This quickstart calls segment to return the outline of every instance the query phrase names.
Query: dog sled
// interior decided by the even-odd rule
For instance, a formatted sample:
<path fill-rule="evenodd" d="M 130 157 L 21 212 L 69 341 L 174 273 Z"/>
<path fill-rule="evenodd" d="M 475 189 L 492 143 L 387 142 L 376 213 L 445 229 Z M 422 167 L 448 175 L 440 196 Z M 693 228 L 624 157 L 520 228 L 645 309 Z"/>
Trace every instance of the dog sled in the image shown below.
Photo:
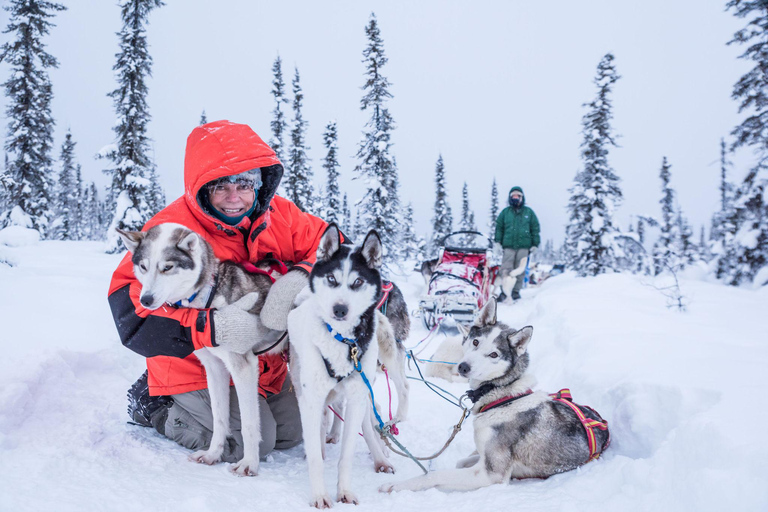
<path fill-rule="evenodd" d="M 455 323 L 468 324 L 473 322 L 477 313 L 487 302 L 491 296 L 495 280 L 499 270 L 499 263 L 493 253 L 493 242 L 485 234 L 475 231 L 458 231 L 448 235 L 443 239 L 435 267 L 429 280 L 427 294 L 421 297 L 419 306 L 425 327 L 431 330 L 445 319 Z"/>

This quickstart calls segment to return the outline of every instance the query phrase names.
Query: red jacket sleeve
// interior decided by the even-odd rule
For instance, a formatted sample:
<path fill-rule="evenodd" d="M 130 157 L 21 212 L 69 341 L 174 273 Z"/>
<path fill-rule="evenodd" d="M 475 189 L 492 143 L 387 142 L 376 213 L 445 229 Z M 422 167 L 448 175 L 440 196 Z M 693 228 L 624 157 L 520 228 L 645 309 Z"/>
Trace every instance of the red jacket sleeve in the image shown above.
<path fill-rule="evenodd" d="M 310 272 L 316 260 L 316 254 L 319 243 L 323 233 L 328 225 L 324 220 L 302 211 L 291 202 L 287 202 L 289 209 L 289 214 L 291 221 L 291 230 L 294 252 L 293 259 L 296 263 L 296 266 Z"/>
<path fill-rule="evenodd" d="M 145 308 L 139 302 L 141 287 L 134 275 L 130 254 L 126 254 L 113 275 L 110 286 L 108 299 L 116 326 L 123 345 L 145 357 L 168 356 L 183 358 L 200 348 L 212 346 L 213 330 L 213 320 L 212 309 L 175 308 L 167 305 L 153 311 Z"/>

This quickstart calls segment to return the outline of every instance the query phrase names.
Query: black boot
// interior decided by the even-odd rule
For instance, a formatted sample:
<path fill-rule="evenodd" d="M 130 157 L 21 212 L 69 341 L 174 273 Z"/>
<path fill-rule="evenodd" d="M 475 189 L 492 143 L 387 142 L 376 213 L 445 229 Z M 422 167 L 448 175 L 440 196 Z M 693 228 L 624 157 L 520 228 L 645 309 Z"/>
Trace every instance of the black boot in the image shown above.
<path fill-rule="evenodd" d="M 163 434 L 165 420 L 168 410 L 173 403 L 173 399 L 167 396 L 150 396 L 148 386 L 148 373 L 146 370 L 142 375 L 130 388 L 127 394 L 128 402 L 128 414 L 132 422 L 141 426 L 152 427 Z"/>
<path fill-rule="evenodd" d="M 513 301 L 519 300 L 521 297 L 519 291 L 513 290 L 511 296 Z"/>
<path fill-rule="evenodd" d="M 507 300 L 508 296 L 502 291 L 498 297 L 497 298 L 497 302 L 502 303 Z"/>

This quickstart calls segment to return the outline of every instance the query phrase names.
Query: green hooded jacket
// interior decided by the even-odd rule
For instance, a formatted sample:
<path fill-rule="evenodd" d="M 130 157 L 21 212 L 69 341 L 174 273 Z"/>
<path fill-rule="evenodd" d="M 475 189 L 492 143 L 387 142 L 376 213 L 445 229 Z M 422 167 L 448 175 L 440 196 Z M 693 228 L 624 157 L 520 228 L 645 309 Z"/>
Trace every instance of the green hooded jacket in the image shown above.
<path fill-rule="evenodd" d="M 539 246 L 540 242 L 540 227 L 538 219 L 532 209 L 525 205 L 525 196 L 521 187 L 516 186 L 511 188 L 509 194 L 517 190 L 523 194 L 521 205 L 517 208 L 510 206 L 504 208 L 497 218 L 496 223 L 495 241 L 501 244 L 504 249 L 528 249 L 534 246 Z"/>

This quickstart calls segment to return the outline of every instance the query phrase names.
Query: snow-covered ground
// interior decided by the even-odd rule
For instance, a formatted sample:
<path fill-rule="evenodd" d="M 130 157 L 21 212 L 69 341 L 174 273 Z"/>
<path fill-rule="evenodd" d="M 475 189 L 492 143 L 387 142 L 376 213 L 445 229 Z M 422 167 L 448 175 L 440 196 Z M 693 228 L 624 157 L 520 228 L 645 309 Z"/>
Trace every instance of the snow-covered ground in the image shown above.
<path fill-rule="evenodd" d="M 554 391 L 570 386 L 577 402 L 590 405 L 609 420 L 613 442 L 604 457 L 581 468 L 546 480 L 517 481 L 468 493 L 439 492 L 379 494 L 380 484 L 421 474 L 411 461 L 394 456 L 396 475 L 375 474 L 362 438 L 358 441 L 353 484 L 361 503 L 355 510 L 605 510 L 768 510 L 768 448 L 763 437 L 768 415 L 762 396 L 763 378 L 768 372 L 768 290 L 737 289 L 701 280 L 690 274 L 680 282 L 690 306 L 685 314 L 667 309 L 665 297 L 650 284 L 664 284 L 632 275 L 607 275 L 581 280 L 567 274 L 550 279 L 539 288 L 523 290 L 523 299 L 513 306 L 501 305 L 499 318 L 516 327 L 535 326 L 531 347 L 532 369 L 543 390 Z M 26 511 L 31 510 L 308 510 L 309 486 L 302 446 L 274 454 L 255 478 L 234 478 L 224 464 L 210 467 L 187 462 L 187 451 L 148 429 L 127 424 L 125 391 L 143 370 L 143 359 L 121 346 L 105 299 L 110 276 L 120 257 L 102 254 L 102 243 L 41 242 L 2 249 L 14 267 L 0 264 L 0 326 L 2 351 L 0 370 L 0 510 Z M 413 381 L 411 418 L 400 426 L 400 440 L 415 454 L 430 454 L 442 446 L 458 416 L 458 410 Z M 474 449 L 471 428 L 465 428 L 431 469 L 449 468 Z M 398 280 L 413 310 L 424 285 L 420 274 Z M 332 445 L 325 465 L 327 486 L 334 496 L 338 446 Z M 427 332 L 416 318 L 407 346 L 414 346 Z M 467 388 L 463 383 L 436 382 L 459 396 Z M 375 387 L 378 400 L 386 402 L 386 383 L 380 378 Z M 441 339 L 437 337 L 421 356 L 429 356 Z"/>

